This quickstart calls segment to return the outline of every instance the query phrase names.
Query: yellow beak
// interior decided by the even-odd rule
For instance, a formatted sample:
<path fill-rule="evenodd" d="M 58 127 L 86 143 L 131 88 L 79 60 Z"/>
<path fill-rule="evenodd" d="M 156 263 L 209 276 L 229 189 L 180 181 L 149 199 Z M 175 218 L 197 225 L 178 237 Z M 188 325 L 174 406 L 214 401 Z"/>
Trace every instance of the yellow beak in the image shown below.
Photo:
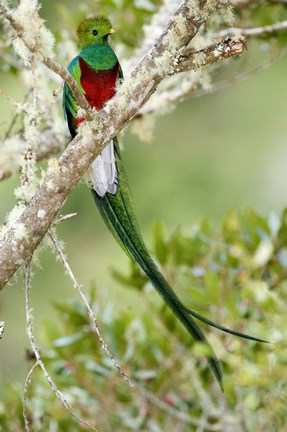
<path fill-rule="evenodd" d="M 109 34 L 114 34 L 116 32 L 112 27 L 109 32 Z"/>

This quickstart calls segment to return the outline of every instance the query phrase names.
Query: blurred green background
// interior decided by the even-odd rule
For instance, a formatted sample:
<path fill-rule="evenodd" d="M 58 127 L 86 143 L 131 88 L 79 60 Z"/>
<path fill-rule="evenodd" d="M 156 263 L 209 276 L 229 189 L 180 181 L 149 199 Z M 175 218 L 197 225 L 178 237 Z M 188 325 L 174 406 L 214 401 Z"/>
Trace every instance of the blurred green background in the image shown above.
<path fill-rule="evenodd" d="M 287 131 L 286 112 L 287 89 L 286 82 L 287 59 L 285 58 L 270 68 L 252 76 L 249 80 L 200 98 L 191 98 L 180 104 L 173 112 L 157 119 L 152 144 L 144 144 L 133 134 L 129 125 L 122 139 L 124 143 L 124 159 L 135 201 L 138 216 L 144 237 L 149 246 L 152 224 L 157 220 L 164 220 L 168 234 L 179 226 L 189 230 L 199 219 L 206 217 L 216 227 L 229 209 L 243 209 L 250 206 L 264 213 L 273 210 L 280 210 L 286 206 L 287 186 L 286 162 L 287 156 L 286 135 Z M 76 275 L 87 291 L 92 283 L 108 293 L 107 300 L 112 299 L 125 309 L 137 307 L 138 296 L 117 285 L 110 275 L 111 267 L 125 269 L 128 265 L 128 260 L 115 242 L 100 219 L 86 184 L 81 184 L 74 191 L 65 205 L 62 213 L 77 212 L 78 216 L 61 224 L 58 231 L 66 246 L 66 252 Z M 15 280 L 0 293 L 0 320 L 5 320 L 5 332 L 0 348 L 0 386 L 6 381 L 22 380 L 26 371 L 24 352 L 27 343 L 25 328 L 23 292 L 20 271 Z M 31 297 L 33 309 L 35 335 L 40 335 L 43 319 L 55 317 L 52 305 L 53 301 L 61 301 L 76 294 L 61 266 L 48 250 L 41 254 L 41 269 L 35 272 Z M 13 190 L 17 184 L 17 179 L 13 178 L 0 182 L 0 194 L 1 200 L 0 217 L 1 223 L 14 203 Z M 43 1 L 42 15 L 47 21 L 47 27 L 56 30 L 62 23 L 55 13 L 55 1 Z M 1 73 L 1 86 L 17 99 L 22 89 L 14 78 Z M 5 128 L 14 110 L 1 98 L 0 112 L 1 124 Z M 69 3 L 71 8 L 77 2 Z"/>

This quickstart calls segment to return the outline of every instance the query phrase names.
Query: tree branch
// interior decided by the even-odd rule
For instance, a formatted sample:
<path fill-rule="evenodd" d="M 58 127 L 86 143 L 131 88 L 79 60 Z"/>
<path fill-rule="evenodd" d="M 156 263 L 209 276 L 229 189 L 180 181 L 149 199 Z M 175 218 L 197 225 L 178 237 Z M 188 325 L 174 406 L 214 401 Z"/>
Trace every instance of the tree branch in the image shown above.
<path fill-rule="evenodd" d="M 222 30 L 213 35 L 215 37 L 222 38 L 230 36 L 239 35 L 241 35 L 247 37 L 253 37 L 264 36 L 268 34 L 279 32 L 287 31 L 287 20 L 284 21 L 265 26 L 252 28 L 238 28 L 236 27 Z"/>
<path fill-rule="evenodd" d="M 236 36 L 237 37 L 225 39 L 219 43 L 210 45 L 210 46 L 199 51 L 195 51 L 191 49 L 187 49 L 182 55 L 178 67 L 182 73 L 191 70 L 196 70 L 203 67 L 228 58 L 240 55 L 247 47 L 243 38 Z M 138 112 L 135 118 L 140 120 L 142 116 L 150 114 L 159 110 L 159 103 L 163 107 L 167 106 L 169 107 L 179 101 L 198 90 L 199 81 L 191 80 L 188 85 L 178 86 L 168 92 L 163 89 L 162 94 L 158 93 L 156 98 L 154 97 Z M 138 132 L 136 128 L 134 132 Z"/>
<path fill-rule="evenodd" d="M 203 66 L 210 65 L 218 61 L 232 57 L 240 55 L 246 48 L 246 44 L 244 38 L 240 37 L 235 37 L 233 38 L 228 38 L 218 43 L 213 44 L 208 47 L 201 50 L 197 51 L 190 49 L 185 50 L 183 54 L 179 58 L 179 64 L 176 72 L 183 72 L 198 68 Z"/>
<path fill-rule="evenodd" d="M 57 213 L 61 208 L 70 193 L 91 163 L 109 141 L 130 121 L 149 98 L 163 78 L 177 72 L 178 60 L 189 43 L 212 13 L 222 7 L 222 2 L 215 5 L 213 1 L 201 0 L 198 5 L 185 0 L 171 19 L 166 29 L 153 47 L 125 81 L 113 99 L 109 101 L 103 109 L 95 115 L 93 121 L 84 123 L 80 128 L 78 135 L 72 141 L 58 161 L 52 163 L 38 191 L 15 224 L 6 231 L 1 239 L 0 258 L 0 289 L 2 289 L 22 263 L 28 258 L 44 236 Z M 4 9 L 1 5 L 0 11 Z M 19 234 L 19 225 L 21 229 Z"/>
<path fill-rule="evenodd" d="M 209 65 L 219 61 L 240 55 L 246 48 L 245 40 L 237 36 L 233 38 L 228 38 L 199 51 L 195 51 L 191 49 L 186 49 L 183 54 L 179 57 L 177 72 L 183 72 L 197 69 L 202 66 Z M 12 136 L 13 147 L 11 145 L 9 137 L 1 148 L 0 161 L 0 181 L 5 179 L 12 175 L 20 166 L 21 160 L 21 156 L 25 150 L 26 144 L 24 140 L 19 136 Z M 68 143 L 68 137 L 56 135 L 52 130 L 47 129 L 39 136 L 39 143 L 36 156 L 38 161 L 45 159 L 52 155 L 62 151 Z M 152 105 L 142 109 L 136 115 L 137 118 L 154 111 L 156 108 L 152 103 Z M 171 94 L 170 102 L 174 102 L 187 94 L 177 95 L 175 100 Z"/>
<path fill-rule="evenodd" d="M 67 83 L 75 98 L 79 106 L 83 109 L 89 113 L 92 110 L 84 95 L 80 90 L 75 80 L 67 70 L 57 63 L 52 59 L 48 57 L 43 57 L 42 61 L 47 67 L 58 75 Z M 3 15 L 9 22 L 12 27 L 15 31 L 18 37 L 24 42 L 25 46 L 29 49 L 31 53 L 34 53 L 36 48 L 31 42 L 26 39 L 24 30 L 20 23 L 14 19 L 13 15 L 6 9 L 4 5 L 0 5 L 0 15 Z"/>
<path fill-rule="evenodd" d="M 50 229 L 48 234 L 59 256 L 61 261 L 65 268 L 68 275 L 72 281 L 75 288 L 79 294 L 87 309 L 89 314 L 91 330 L 96 334 L 102 346 L 102 348 L 110 359 L 113 365 L 118 371 L 123 379 L 127 382 L 129 386 L 133 388 L 134 385 L 126 374 L 122 369 L 113 355 L 109 349 L 107 344 L 104 340 L 97 320 L 94 312 L 81 286 L 77 280 L 72 270 L 62 249 L 59 243 L 55 234 Z"/>
<path fill-rule="evenodd" d="M 225 89 L 235 84 L 246 81 L 248 79 L 252 76 L 266 69 L 280 61 L 287 53 L 287 49 L 286 48 L 282 50 L 274 57 L 268 59 L 264 62 L 257 66 L 247 71 L 234 76 L 234 77 L 220 81 L 210 86 L 206 89 L 195 89 L 192 94 L 193 97 L 200 97 L 204 95 L 213 93 L 219 90 Z"/>
<path fill-rule="evenodd" d="M 28 338 L 34 355 L 36 359 L 36 363 L 34 365 L 31 369 L 27 376 L 24 388 L 23 407 L 23 412 L 25 423 L 25 431 L 28 432 L 30 431 L 28 418 L 27 415 L 27 391 L 30 380 L 36 366 L 40 366 L 45 377 L 47 381 L 51 387 L 54 393 L 60 402 L 63 406 L 79 423 L 86 427 L 96 431 L 96 428 L 91 425 L 86 421 L 77 415 L 73 407 L 70 405 L 56 385 L 49 374 L 41 358 L 40 353 L 35 340 L 32 327 L 32 320 L 30 304 L 29 299 L 29 294 L 31 286 L 30 279 L 31 281 L 31 275 L 30 262 L 27 262 L 24 273 L 24 290 L 25 300 L 26 322 L 26 329 Z"/>
<path fill-rule="evenodd" d="M 263 3 L 266 3 L 266 0 L 231 0 L 230 3 L 236 8 L 243 8 L 247 7 L 251 5 L 259 5 Z M 287 4 L 287 0 L 269 0 L 268 3 L 275 4 L 281 4 L 285 5 Z"/>
<path fill-rule="evenodd" d="M 19 170 L 24 152 L 26 148 L 26 141 L 18 134 L 5 139 L 0 148 L 0 181 L 9 177 Z M 57 134 L 51 129 L 46 129 L 40 134 L 38 147 L 36 153 L 36 160 L 40 161 L 60 152 L 64 150 L 69 141 L 67 136 L 63 135 Z"/>

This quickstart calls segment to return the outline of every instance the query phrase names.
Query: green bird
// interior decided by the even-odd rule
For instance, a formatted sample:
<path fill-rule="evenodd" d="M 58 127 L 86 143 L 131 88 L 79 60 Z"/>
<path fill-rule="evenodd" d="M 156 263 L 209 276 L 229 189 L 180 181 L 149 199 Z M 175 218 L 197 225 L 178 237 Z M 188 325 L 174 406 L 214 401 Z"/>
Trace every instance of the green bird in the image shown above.
<path fill-rule="evenodd" d="M 205 335 L 194 319 L 200 320 L 206 324 L 233 335 L 259 342 L 267 342 L 260 339 L 237 332 L 217 324 L 203 317 L 183 304 L 165 279 L 152 259 L 144 243 L 135 214 L 131 193 L 121 157 L 118 141 L 116 136 L 96 158 L 91 165 L 91 172 L 92 192 L 97 206 L 106 224 L 120 245 L 131 259 L 135 260 L 148 277 L 167 305 L 180 321 L 196 342 L 202 343 L 208 346 L 207 359 L 216 378 L 222 389 L 222 374 L 220 364 L 207 340 Z M 75 79 L 80 89 L 84 94 L 91 107 L 100 110 L 108 100 L 114 96 L 117 83 L 124 77 L 118 60 L 107 40 L 114 31 L 109 20 L 101 15 L 95 17 L 83 20 L 77 30 L 81 52 L 69 63 L 68 70 Z M 77 117 L 78 106 L 69 87 L 65 83 L 63 98 L 63 108 L 70 132 L 73 138 L 77 133 L 77 129 L 83 118 Z"/>

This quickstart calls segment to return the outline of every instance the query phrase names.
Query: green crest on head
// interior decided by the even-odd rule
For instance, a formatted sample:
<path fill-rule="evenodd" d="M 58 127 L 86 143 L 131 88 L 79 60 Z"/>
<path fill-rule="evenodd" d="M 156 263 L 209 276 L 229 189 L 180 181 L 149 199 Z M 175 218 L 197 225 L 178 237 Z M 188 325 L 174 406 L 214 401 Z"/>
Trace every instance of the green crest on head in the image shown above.
<path fill-rule="evenodd" d="M 86 46 L 90 45 L 107 43 L 108 37 L 110 34 L 114 33 L 111 23 L 109 19 L 103 16 L 99 15 L 100 16 L 95 16 L 84 20 L 78 25 L 77 33 L 79 40 L 80 47 L 83 48 Z"/>

